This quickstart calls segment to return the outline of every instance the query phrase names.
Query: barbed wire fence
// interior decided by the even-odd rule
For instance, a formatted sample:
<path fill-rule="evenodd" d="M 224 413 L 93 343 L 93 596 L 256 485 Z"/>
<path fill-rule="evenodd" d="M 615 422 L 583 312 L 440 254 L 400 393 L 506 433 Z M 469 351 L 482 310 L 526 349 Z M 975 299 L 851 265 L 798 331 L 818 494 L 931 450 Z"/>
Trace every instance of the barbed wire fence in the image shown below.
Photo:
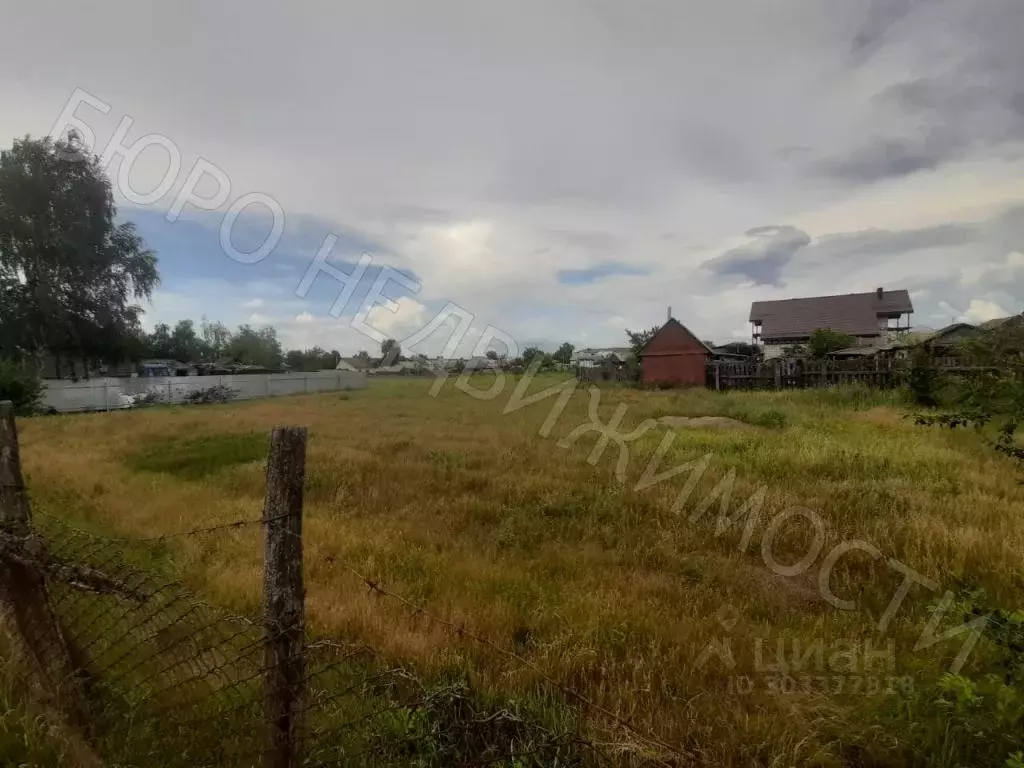
<path fill-rule="evenodd" d="M 302 538 L 306 429 L 278 427 L 271 434 L 263 515 L 151 538 L 113 538 L 96 535 L 44 514 L 34 521 L 21 471 L 16 427 L 10 403 L 0 403 L 0 619 L 7 639 L 30 676 L 35 697 L 81 737 L 91 751 L 77 759 L 82 764 L 294 767 L 301 766 L 673 766 L 690 764 L 693 757 L 651 735 L 548 674 L 530 660 L 388 588 L 336 557 L 329 559 L 375 595 L 536 675 L 565 703 L 603 721 L 616 737 L 599 742 L 585 736 L 575 719 L 551 725 L 475 694 L 466 680 L 429 684 L 365 643 L 312 636 L 305 622 Z M 200 599 L 152 564 L 151 547 L 176 539 L 212 536 L 250 528 L 263 530 L 263 610 L 259 616 L 231 614 Z"/>

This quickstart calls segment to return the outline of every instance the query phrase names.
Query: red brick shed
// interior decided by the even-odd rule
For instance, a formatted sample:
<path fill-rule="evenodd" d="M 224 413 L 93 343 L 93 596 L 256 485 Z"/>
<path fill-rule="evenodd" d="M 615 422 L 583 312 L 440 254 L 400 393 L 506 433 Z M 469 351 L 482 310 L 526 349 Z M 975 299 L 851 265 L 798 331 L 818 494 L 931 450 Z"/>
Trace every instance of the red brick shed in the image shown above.
<path fill-rule="evenodd" d="M 706 386 L 707 378 L 707 366 L 713 352 L 699 339 L 677 320 L 671 317 L 639 352 L 641 363 L 642 379 L 645 384 L 672 384 L 680 386 L 695 385 Z"/>

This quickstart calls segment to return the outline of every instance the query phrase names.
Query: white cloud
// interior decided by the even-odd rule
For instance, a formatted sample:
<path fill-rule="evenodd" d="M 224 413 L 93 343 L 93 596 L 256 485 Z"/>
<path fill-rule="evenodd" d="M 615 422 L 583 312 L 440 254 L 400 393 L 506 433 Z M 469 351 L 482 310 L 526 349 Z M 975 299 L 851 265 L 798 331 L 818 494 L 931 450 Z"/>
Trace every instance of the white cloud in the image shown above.
<path fill-rule="evenodd" d="M 968 308 L 963 315 L 965 322 L 980 323 L 995 319 L 1009 316 L 1011 313 L 996 303 L 985 299 L 972 299 Z"/>
<path fill-rule="evenodd" d="M 430 319 L 427 308 L 415 299 L 407 296 L 403 296 L 394 301 L 394 306 L 376 305 L 367 313 L 366 321 L 369 326 L 390 337 L 402 339 L 412 334 L 425 326 Z"/>

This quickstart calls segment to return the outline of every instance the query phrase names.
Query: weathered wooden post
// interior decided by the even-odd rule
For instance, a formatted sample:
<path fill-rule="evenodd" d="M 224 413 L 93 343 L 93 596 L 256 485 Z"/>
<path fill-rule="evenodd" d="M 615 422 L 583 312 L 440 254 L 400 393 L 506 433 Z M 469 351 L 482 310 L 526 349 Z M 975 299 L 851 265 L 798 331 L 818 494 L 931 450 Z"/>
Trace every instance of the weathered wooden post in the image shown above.
<path fill-rule="evenodd" d="M 28 534 L 31 517 L 31 513 L 20 464 L 20 452 L 14 414 L 13 404 L 9 401 L 1 401 L 0 406 L 0 524 L 6 532 L 23 536 Z"/>
<path fill-rule="evenodd" d="M 272 432 L 266 474 L 266 492 L 263 516 L 265 531 L 263 602 L 265 656 L 264 697 L 268 731 L 263 763 L 266 768 L 294 768 L 301 764 L 299 749 L 301 711 L 305 690 L 305 646 L 302 526 L 303 501 L 307 432 L 306 427 L 277 427 Z"/>
<path fill-rule="evenodd" d="M 67 642 L 50 602 L 41 562 L 33 563 L 33 559 L 41 559 L 45 553 L 42 541 L 34 535 L 31 523 L 31 510 L 20 464 L 20 453 L 13 404 L 4 400 L 0 404 L 0 611 L 15 629 L 20 648 L 30 665 L 43 694 L 57 698 L 60 708 L 78 722 L 85 718 L 76 686 L 75 669 Z"/>

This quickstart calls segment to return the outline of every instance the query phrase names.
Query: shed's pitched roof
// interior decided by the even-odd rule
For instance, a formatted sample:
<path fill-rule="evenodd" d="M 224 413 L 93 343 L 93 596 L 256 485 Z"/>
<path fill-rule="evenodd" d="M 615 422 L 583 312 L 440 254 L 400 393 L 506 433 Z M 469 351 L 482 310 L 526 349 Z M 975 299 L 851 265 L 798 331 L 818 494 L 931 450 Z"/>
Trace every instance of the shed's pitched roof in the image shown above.
<path fill-rule="evenodd" d="M 816 329 L 826 329 L 858 336 L 879 335 L 878 317 L 914 312 L 908 291 L 904 290 L 884 291 L 880 297 L 878 292 L 754 302 L 751 307 L 750 321 L 762 323 L 761 338 L 801 338 L 809 336 Z"/>
<path fill-rule="evenodd" d="M 694 334 L 683 324 L 674 318 L 670 318 L 663 326 L 656 331 L 643 347 L 638 350 L 637 356 L 642 357 L 647 349 L 656 338 L 666 329 L 674 325 L 681 328 L 692 337 L 710 354 L 714 354 L 714 350 L 702 340 Z"/>

